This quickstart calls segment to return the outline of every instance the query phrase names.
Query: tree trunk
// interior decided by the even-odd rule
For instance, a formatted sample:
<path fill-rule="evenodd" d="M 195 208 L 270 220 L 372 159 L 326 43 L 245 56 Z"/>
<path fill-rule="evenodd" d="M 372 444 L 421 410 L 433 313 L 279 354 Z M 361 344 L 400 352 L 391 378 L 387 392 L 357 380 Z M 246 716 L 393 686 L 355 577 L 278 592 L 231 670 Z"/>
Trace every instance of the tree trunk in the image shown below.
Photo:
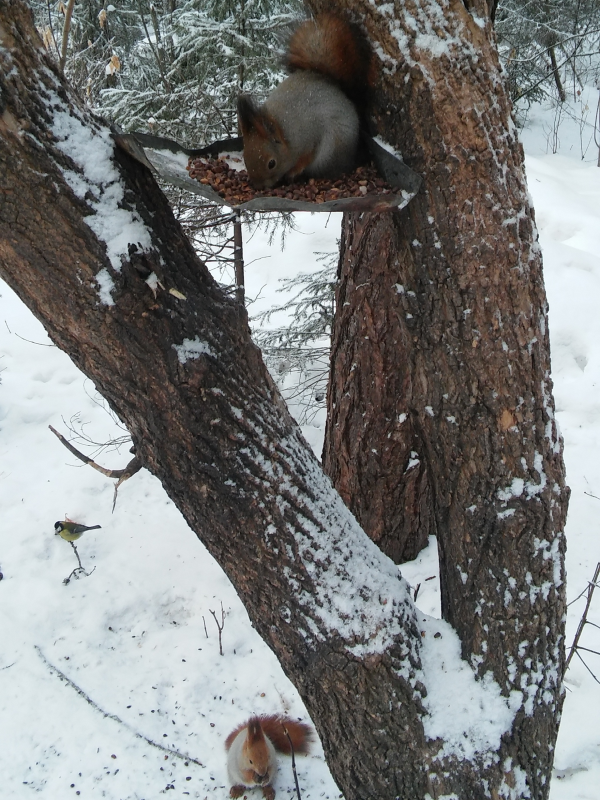
<path fill-rule="evenodd" d="M 473 347 L 486 339 L 490 323 L 496 340 L 501 319 L 513 326 L 522 309 L 511 303 L 512 294 L 537 294 L 533 310 L 546 308 L 540 262 L 532 272 L 532 288 L 520 279 L 519 263 L 529 263 L 536 236 L 526 194 L 522 152 L 510 114 L 510 104 L 501 75 L 491 23 L 484 24 L 488 9 L 484 0 L 474 4 L 454 0 L 447 5 L 443 21 L 434 4 L 423 2 L 407 9 L 402 3 L 382 14 L 386 37 L 383 46 L 384 80 L 372 94 L 376 131 L 401 151 L 406 162 L 425 177 L 425 188 L 405 210 L 392 215 L 345 215 L 333 331 L 326 434 L 323 455 L 323 467 L 367 534 L 397 563 L 414 559 L 439 527 L 436 493 L 448 491 L 432 487 L 426 434 L 415 404 L 464 429 L 452 412 L 452 398 L 447 391 L 436 406 L 431 390 L 457 380 L 456 362 L 448 358 L 459 324 L 462 338 Z M 364 19 L 371 38 L 382 19 L 362 0 L 349 0 L 342 4 Z M 485 346 L 462 360 L 475 375 L 488 357 Z M 432 336 L 446 353 L 442 360 L 431 359 L 427 339 Z M 486 288 L 491 279 L 499 288 L 495 299 Z M 482 326 L 475 305 L 487 306 Z M 501 291 L 516 276 L 514 293 Z M 428 423 L 436 439 L 447 434 Z M 475 403 L 465 384 L 462 399 Z M 449 299 L 453 282 L 461 297 Z M 513 389 L 512 411 L 516 408 L 518 389 Z M 546 340 L 544 370 L 550 369 Z M 330 5 L 317 2 L 311 4 L 318 10 Z M 530 382 L 539 381 L 539 375 L 530 374 Z M 486 385 L 485 372 L 477 382 Z"/>
<path fill-rule="evenodd" d="M 458 630 L 464 655 L 482 675 L 490 668 L 506 693 L 520 685 L 514 670 L 517 651 L 539 665 L 555 660 L 562 675 L 564 587 L 562 561 L 565 546 L 563 532 L 568 496 L 551 392 L 547 311 L 540 250 L 525 182 L 522 149 L 517 139 L 490 23 L 484 24 L 485 3 L 471 15 L 462 2 L 399 4 L 379 14 L 370 4 L 350 0 L 349 4 L 379 43 L 378 55 L 384 65 L 384 80 L 372 94 L 377 133 L 399 149 L 410 166 L 425 177 L 422 191 L 402 212 L 377 215 L 347 215 L 344 219 L 336 316 L 334 320 L 324 468 L 366 531 L 396 561 L 414 557 L 430 533 L 438 532 L 443 616 Z M 547 705 L 531 676 L 521 678 L 535 702 L 523 717 L 519 748 L 529 748 L 544 765 L 531 796 L 545 796 L 560 705 L 559 683 Z"/>
<path fill-rule="evenodd" d="M 430 458 L 447 435 L 444 426 L 455 425 L 455 439 L 466 434 L 464 420 L 451 411 L 456 399 L 474 408 L 477 394 L 469 391 L 473 374 L 480 385 L 491 387 L 498 381 L 485 344 L 492 338 L 508 347 L 508 338 L 498 336 L 502 326 L 539 328 L 540 321 L 520 319 L 533 294 L 530 317 L 546 307 L 538 253 L 529 258 L 536 236 L 526 195 L 521 149 L 517 141 L 490 25 L 484 26 L 485 6 L 476 9 L 477 20 L 458 2 L 449 4 L 444 22 L 432 17 L 434 4 L 396 11 L 399 25 L 388 15 L 385 81 L 372 93 L 378 132 L 399 148 L 408 164 L 425 177 L 425 189 L 403 212 L 369 217 L 348 214 L 344 221 L 336 315 L 333 328 L 327 426 L 323 456 L 324 469 L 367 533 L 397 563 L 414 558 L 440 524 L 439 502 L 453 487 L 432 486 Z M 544 358 L 528 379 L 539 388 L 534 397 L 540 403 L 540 386 L 549 368 L 547 340 L 538 336 Z M 507 353 L 502 377 L 513 383 L 510 408 L 493 411 L 489 416 L 515 413 L 519 401 L 518 373 L 509 375 Z M 381 21 L 359 2 L 349 2 L 371 31 Z M 461 368 L 450 356 L 460 338 L 474 349 L 461 353 Z M 531 264 L 531 284 L 522 281 L 520 263 Z M 442 388 L 465 380 L 460 398 Z M 431 338 L 444 357 L 433 355 Z M 532 338 L 520 333 L 518 347 Z M 485 363 L 491 384 L 478 368 Z M 487 288 L 491 281 L 497 288 L 495 298 Z M 501 476 L 489 471 L 492 482 Z M 427 427 L 435 439 L 428 442 Z"/>
<path fill-rule="evenodd" d="M 555 48 L 553 44 L 547 49 L 550 57 L 551 65 L 555 83 L 560 100 L 564 103 L 566 100 L 566 94 L 560 76 L 560 71 L 557 62 Z"/>
<path fill-rule="evenodd" d="M 344 216 L 335 315 L 333 324 L 326 433 L 323 454 L 323 468 L 369 537 L 396 563 L 414 559 L 428 543 L 428 536 L 436 533 L 436 522 L 426 461 L 423 457 L 424 448 L 416 418 L 410 413 L 414 367 L 410 355 L 414 336 L 399 313 L 404 290 L 399 262 L 403 239 L 397 213 L 363 215 L 349 214 Z"/>
<path fill-rule="evenodd" d="M 221 292 L 184 237 L 150 172 L 114 147 L 105 125 L 88 114 L 47 59 L 25 4 L 0 3 L 0 273 L 43 323 L 55 343 L 89 376 L 131 432 L 139 459 L 159 479 L 190 525 L 232 580 L 253 622 L 299 690 L 321 736 L 329 766 L 346 798 L 431 798 L 454 793 L 461 798 L 546 798 L 561 696 L 564 595 L 562 526 L 566 501 L 559 446 L 553 425 L 539 253 L 533 248 L 531 220 L 524 200 L 508 214 L 494 204 L 505 198 L 491 178 L 492 163 L 504 158 L 506 187 L 521 192 L 520 163 L 504 150 L 489 154 L 481 141 L 481 161 L 469 165 L 482 182 L 470 196 L 472 218 L 464 224 L 465 254 L 478 242 L 480 258 L 476 271 L 455 240 L 456 209 L 444 213 L 444 196 L 464 206 L 463 187 L 445 194 L 446 170 L 465 177 L 451 152 L 434 167 L 414 212 L 385 219 L 407 243 L 397 251 L 405 288 L 398 311 L 409 332 L 411 428 L 418 432 L 442 551 L 444 610 L 459 632 L 464 656 L 484 679 L 476 683 L 471 668 L 453 651 L 454 631 L 417 613 L 394 565 L 366 537 L 327 480 L 288 413 L 249 336 L 245 310 Z M 499 315 L 500 265 L 494 262 L 484 223 L 497 223 L 505 220 L 506 242 L 516 247 L 512 260 L 503 264 L 502 286 L 513 292 L 514 329 Z M 393 141 L 403 141 L 415 113 L 431 113 L 432 85 L 408 91 L 406 115 L 381 127 Z M 465 25 L 476 40 L 484 35 L 462 7 L 447 12 L 450 26 Z M 440 131 L 431 142 L 415 141 L 415 157 L 430 165 L 425 144 L 441 154 Z M 395 43 L 370 21 L 382 49 Z M 481 105 L 479 116 L 498 114 Z M 518 378 L 522 396 L 516 397 L 513 379 Z M 433 381 L 439 369 L 448 383 Z M 436 292 L 440 274 L 446 291 Z"/>

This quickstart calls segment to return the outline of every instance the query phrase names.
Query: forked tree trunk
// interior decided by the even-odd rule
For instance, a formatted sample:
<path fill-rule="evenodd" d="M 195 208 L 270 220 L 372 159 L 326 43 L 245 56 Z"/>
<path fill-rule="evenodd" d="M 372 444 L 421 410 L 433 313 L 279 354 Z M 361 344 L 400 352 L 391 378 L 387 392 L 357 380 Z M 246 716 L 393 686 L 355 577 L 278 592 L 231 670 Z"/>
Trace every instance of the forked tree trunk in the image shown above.
<path fill-rule="evenodd" d="M 284 406 L 250 338 L 245 313 L 223 294 L 194 254 L 149 171 L 113 147 L 105 126 L 89 116 L 45 57 L 27 8 L 17 0 L 0 4 L 0 273 L 41 320 L 53 339 L 93 381 L 130 430 L 142 464 L 157 476 L 188 522 L 232 580 L 255 625 L 301 693 L 321 737 L 331 771 L 347 798 L 499 798 L 546 798 L 561 698 L 563 585 L 561 532 L 566 502 L 560 453 L 552 418 L 543 292 L 528 210 L 523 200 L 508 212 L 500 203 L 522 191 L 520 164 L 508 149 L 487 157 L 485 136 L 479 141 L 484 160 L 471 164 L 481 184 L 470 178 L 471 219 L 464 222 L 465 252 L 479 246 L 479 264 L 458 257 L 455 213 L 443 222 L 445 198 L 465 205 L 462 186 L 450 191 L 447 175 L 460 168 L 460 156 L 442 151 L 437 127 L 431 128 L 438 161 L 421 161 L 439 172 L 439 182 L 428 174 L 427 190 L 407 216 L 354 220 L 356 242 L 363 226 L 394 225 L 405 290 L 397 295 L 411 337 L 409 382 L 414 388 L 405 409 L 426 467 L 442 549 L 445 611 L 460 633 L 464 656 L 486 680 L 474 683 L 472 670 L 451 652 L 452 630 L 418 615 L 394 566 L 361 531 L 322 472 Z M 402 129 L 381 126 L 389 138 L 402 142 L 417 112 L 431 113 L 431 86 L 419 96 L 410 89 Z M 514 255 L 501 269 L 494 266 L 486 225 L 503 221 Z M 451 26 L 467 26 L 465 36 L 484 37 L 466 12 L 446 10 Z M 499 287 L 510 296 L 515 328 L 499 314 Z M 506 163 L 505 194 L 491 178 L 489 161 Z M 370 21 L 383 53 L 397 41 Z M 467 691 L 453 691 L 460 666 Z M 416 139 L 415 159 L 430 143 Z M 479 116 L 498 114 L 481 101 Z M 519 378 L 522 395 L 516 398 L 513 377 Z M 464 696 L 480 692 L 470 708 Z M 434 380 L 436 369 L 444 375 L 445 386 Z M 478 127 L 467 117 L 464 132 Z M 391 99 L 394 76 L 384 88 Z M 441 274 L 446 291 L 436 292 Z"/>

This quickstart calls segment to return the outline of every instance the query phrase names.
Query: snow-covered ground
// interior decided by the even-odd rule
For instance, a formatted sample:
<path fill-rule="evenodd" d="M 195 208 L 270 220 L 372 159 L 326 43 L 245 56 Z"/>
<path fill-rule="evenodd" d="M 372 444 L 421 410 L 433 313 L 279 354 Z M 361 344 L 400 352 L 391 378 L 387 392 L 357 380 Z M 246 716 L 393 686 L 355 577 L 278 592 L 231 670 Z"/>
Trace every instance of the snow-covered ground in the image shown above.
<path fill-rule="evenodd" d="M 121 487 L 115 511 L 111 513 L 114 482 L 76 461 L 48 429 L 49 424 L 68 435 L 67 423 L 81 426 L 98 443 L 121 433 L 92 386 L 62 352 L 51 346 L 41 326 L 4 284 L 0 288 L 0 569 L 4 576 L 0 584 L 0 795 L 7 798 L 26 798 L 36 791 L 49 800 L 77 796 L 121 800 L 153 798 L 166 791 L 197 798 L 225 797 L 228 791 L 223 743 L 230 730 L 251 713 L 285 712 L 306 719 L 302 703 L 272 654 L 257 635 L 227 579 L 189 529 L 155 478 L 142 471 Z M 552 112 L 536 110 L 524 135 L 528 176 L 544 253 L 557 413 L 564 440 L 568 479 L 572 492 L 567 530 L 569 597 L 573 601 L 586 587 L 600 558 L 600 201 L 600 170 L 595 166 L 597 151 L 589 144 L 589 125 L 563 119 L 556 137 Z M 567 694 L 550 800 L 596 800 L 600 783 L 600 686 L 577 657 L 566 675 Z M 335 248 L 340 218 L 298 214 L 299 231 L 289 238 L 284 255 L 258 232 L 246 245 L 249 296 L 259 296 L 252 313 L 276 302 L 277 278 L 320 267 L 313 254 Z M 418 605 L 428 614 L 440 613 L 434 541 L 426 552 L 402 571 L 413 586 L 420 582 Z M 336 798 L 339 794 L 317 746 L 313 755 L 297 762 L 303 798 Z M 103 528 L 85 534 L 77 548 L 89 576 L 62 584 L 77 564 L 70 545 L 54 535 L 53 524 L 64 516 Z M 281 797 L 293 796 L 293 776 L 284 758 L 275 786 Z M 104 467 L 123 467 L 129 459 L 128 446 L 97 456 Z M 585 602 L 581 599 L 569 606 L 568 643 L 572 639 Z M 305 433 L 318 454 L 322 437 L 322 414 Z M 600 651 L 600 630 L 587 625 L 581 644 Z M 590 668 L 600 677 L 600 656 L 582 652 Z M 590 620 L 600 626 L 600 591 L 592 604 Z M 222 657 L 214 614 L 220 622 L 222 607 L 225 613 Z M 581 105 L 595 103 L 595 95 L 589 91 Z"/>

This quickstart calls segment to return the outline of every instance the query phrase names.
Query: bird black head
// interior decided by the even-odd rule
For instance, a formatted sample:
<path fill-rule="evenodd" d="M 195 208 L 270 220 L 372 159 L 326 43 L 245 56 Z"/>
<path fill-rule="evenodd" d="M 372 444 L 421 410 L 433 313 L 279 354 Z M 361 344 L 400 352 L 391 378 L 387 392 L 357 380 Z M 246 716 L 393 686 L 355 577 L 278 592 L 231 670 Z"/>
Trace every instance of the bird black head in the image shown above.
<path fill-rule="evenodd" d="M 64 529 L 64 526 L 62 522 L 61 521 L 57 521 L 54 526 L 56 534 L 57 533 L 58 533 Z"/>

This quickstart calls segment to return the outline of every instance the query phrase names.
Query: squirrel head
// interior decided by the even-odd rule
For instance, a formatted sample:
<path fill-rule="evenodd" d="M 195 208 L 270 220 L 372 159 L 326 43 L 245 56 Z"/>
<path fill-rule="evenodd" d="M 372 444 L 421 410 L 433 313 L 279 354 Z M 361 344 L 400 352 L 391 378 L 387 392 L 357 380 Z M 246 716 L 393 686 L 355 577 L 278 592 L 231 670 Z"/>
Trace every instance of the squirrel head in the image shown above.
<path fill-rule="evenodd" d="M 244 778 L 249 784 L 254 783 L 260 785 L 269 783 L 271 779 L 270 769 L 271 763 L 264 733 L 257 717 L 253 717 L 248 721 L 246 739 L 242 747 L 242 756 L 245 762 L 245 769 L 243 770 Z"/>
<path fill-rule="evenodd" d="M 257 189 L 271 188 L 284 177 L 288 170 L 293 166 L 289 153 L 289 148 L 280 126 L 274 118 L 267 113 L 264 107 L 257 107 L 251 98 L 247 95 L 241 95 L 238 99 L 237 107 L 239 126 L 244 140 L 244 160 L 251 184 Z"/>

